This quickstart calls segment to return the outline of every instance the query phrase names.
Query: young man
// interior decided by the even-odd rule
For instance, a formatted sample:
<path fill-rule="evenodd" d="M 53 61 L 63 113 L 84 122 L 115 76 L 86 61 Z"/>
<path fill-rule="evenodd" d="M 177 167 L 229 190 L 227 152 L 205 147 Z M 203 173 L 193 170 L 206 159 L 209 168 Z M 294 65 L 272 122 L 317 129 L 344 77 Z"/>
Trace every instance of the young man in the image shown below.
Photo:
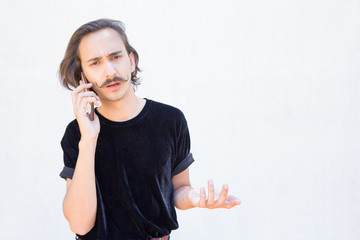
<path fill-rule="evenodd" d="M 236 197 L 228 195 L 228 186 L 224 185 L 219 196 L 215 196 L 214 183 L 210 180 L 208 184 L 208 195 L 203 187 L 197 191 L 190 186 L 188 166 L 194 161 L 190 149 L 190 139 L 186 119 L 179 109 L 148 99 L 136 97 L 134 89 L 138 83 L 138 54 L 129 43 L 121 22 L 107 19 L 100 19 L 81 26 L 71 38 L 59 71 L 62 84 L 72 90 L 73 107 L 76 119 L 69 124 L 61 142 L 64 153 L 64 168 L 60 175 L 67 180 L 65 197 L 63 203 L 63 211 L 72 231 L 81 239 L 135 239 L 169 239 L 170 232 L 178 227 L 175 208 L 186 209 L 195 207 L 210 208 L 230 208 L 241 203 Z M 87 110 L 88 103 L 98 106 L 95 110 L 94 119 L 90 120 Z M 89 84 L 80 80 L 83 73 Z"/>

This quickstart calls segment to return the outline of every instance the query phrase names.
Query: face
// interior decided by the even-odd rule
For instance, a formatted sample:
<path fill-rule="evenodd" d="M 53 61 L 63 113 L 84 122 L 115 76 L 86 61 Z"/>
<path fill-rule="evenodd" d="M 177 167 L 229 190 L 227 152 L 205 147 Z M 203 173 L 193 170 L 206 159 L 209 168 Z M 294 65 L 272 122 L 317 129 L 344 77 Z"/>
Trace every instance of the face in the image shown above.
<path fill-rule="evenodd" d="M 80 42 L 79 47 L 79 52 L 82 68 L 86 77 L 93 85 L 92 87 L 102 101 L 118 101 L 124 98 L 133 90 L 131 82 L 131 74 L 135 69 L 135 63 L 133 53 L 128 54 L 122 39 L 120 35 L 114 30 L 110 28 L 107 28 L 102 30 L 85 35 Z M 118 81 L 109 83 L 108 79 L 113 79 L 115 76 L 128 81 Z"/>

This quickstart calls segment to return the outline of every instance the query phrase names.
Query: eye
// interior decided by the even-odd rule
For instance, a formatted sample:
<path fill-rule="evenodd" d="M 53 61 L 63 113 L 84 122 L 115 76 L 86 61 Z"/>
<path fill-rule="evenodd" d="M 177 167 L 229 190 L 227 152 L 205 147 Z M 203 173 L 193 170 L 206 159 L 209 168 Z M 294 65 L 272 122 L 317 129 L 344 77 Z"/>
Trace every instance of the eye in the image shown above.
<path fill-rule="evenodd" d="M 119 55 L 115 55 L 113 58 L 114 60 L 115 58 L 115 60 L 120 58 L 120 56 Z"/>
<path fill-rule="evenodd" d="M 100 63 L 97 61 L 93 62 L 92 61 L 91 66 L 99 65 L 98 64 Z"/>

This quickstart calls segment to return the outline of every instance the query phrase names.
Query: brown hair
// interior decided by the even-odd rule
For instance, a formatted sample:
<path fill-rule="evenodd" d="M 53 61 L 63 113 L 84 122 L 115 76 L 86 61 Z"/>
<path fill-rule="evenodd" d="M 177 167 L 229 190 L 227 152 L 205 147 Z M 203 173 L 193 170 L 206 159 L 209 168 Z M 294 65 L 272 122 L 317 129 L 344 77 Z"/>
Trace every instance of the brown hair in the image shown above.
<path fill-rule="evenodd" d="M 62 85 L 66 88 L 70 90 L 74 87 L 75 88 L 79 85 L 79 81 L 81 78 L 81 63 L 78 50 L 81 39 L 87 34 L 101 30 L 105 28 L 111 28 L 119 33 L 123 41 L 128 54 L 133 53 L 135 60 L 135 71 L 131 75 L 131 81 L 134 87 L 140 84 L 140 80 L 137 76 L 137 72 L 141 72 L 138 66 L 139 58 L 138 54 L 134 48 L 129 44 L 128 39 L 125 33 L 125 26 L 121 21 L 109 19 L 99 19 L 94 21 L 87 23 L 78 28 L 74 33 L 71 38 L 69 42 L 66 50 L 65 55 L 60 65 L 59 74 L 60 81 Z"/>

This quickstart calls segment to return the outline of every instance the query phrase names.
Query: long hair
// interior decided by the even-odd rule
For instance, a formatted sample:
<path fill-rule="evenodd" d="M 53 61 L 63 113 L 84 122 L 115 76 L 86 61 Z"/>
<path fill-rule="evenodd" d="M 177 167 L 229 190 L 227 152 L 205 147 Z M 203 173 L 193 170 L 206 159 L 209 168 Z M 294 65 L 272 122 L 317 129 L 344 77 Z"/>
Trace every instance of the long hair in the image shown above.
<path fill-rule="evenodd" d="M 128 39 L 125 33 L 125 26 L 121 21 L 109 19 L 97 19 L 99 20 L 92 21 L 83 25 L 76 30 L 72 36 L 69 42 L 66 50 L 65 55 L 60 65 L 59 72 L 59 76 L 61 84 L 66 88 L 70 90 L 79 86 L 79 82 L 81 79 L 81 63 L 79 55 L 79 46 L 80 42 L 84 36 L 90 33 L 95 32 L 101 30 L 105 28 L 111 28 L 117 32 L 118 32 L 122 39 L 128 54 L 133 53 L 135 60 L 135 69 L 131 76 L 131 81 L 135 89 L 136 86 L 140 84 L 140 80 L 137 74 L 140 70 L 138 66 L 139 58 L 138 54 L 134 48 L 129 44 Z"/>

